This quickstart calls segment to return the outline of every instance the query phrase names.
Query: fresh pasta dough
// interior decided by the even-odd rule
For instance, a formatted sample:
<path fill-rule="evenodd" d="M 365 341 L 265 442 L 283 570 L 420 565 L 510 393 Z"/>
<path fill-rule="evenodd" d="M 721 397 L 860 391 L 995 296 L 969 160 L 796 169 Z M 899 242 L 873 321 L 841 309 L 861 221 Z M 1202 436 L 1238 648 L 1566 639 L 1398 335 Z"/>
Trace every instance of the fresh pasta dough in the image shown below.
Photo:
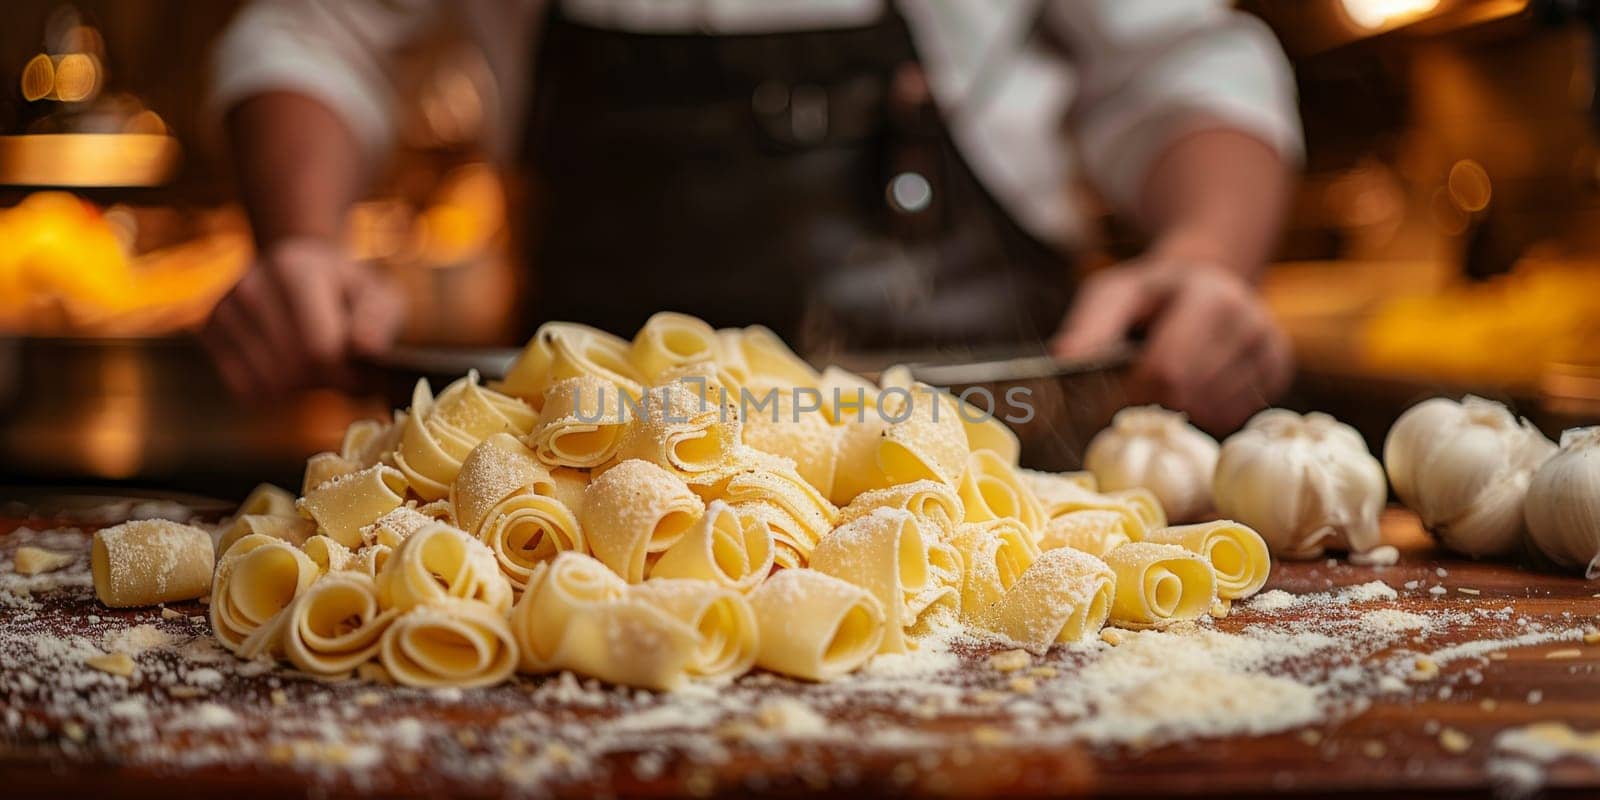
<path fill-rule="evenodd" d="M 977 450 L 968 455 L 959 486 L 959 493 L 965 512 L 965 522 L 978 522 L 1007 517 L 1018 520 L 1028 530 L 1035 531 L 1040 528 L 1044 515 L 1039 502 L 1010 465 L 1000 455 L 990 450 Z"/>
<path fill-rule="evenodd" d="M 280 539 L 258 535 L 248 535 L 235 542 L 218 563 L 213 581 L 209 613 L 214 635 L 224 647 L 247 658 L 278 650 L 281 643 L 279 634 L 284 612 L 297 596 L 317 579 L 320 573 L 315 563 L 298 548 Z"/>
<path fill-rule="evenodd" d="M 1161 627 L 1179 621 L 1196 619 L 1210 610 L 1216 597 L 1215 574 L 1205 558 L 1176 545 L 1147 542 L 1134 542 L 1114 548 L 1103 558 L 1116 575 L 1115 594 L 1110 617 L 1112 622 L 1120 627 L 1139 628 Z"/>
<path fill-rule="evenodd" d="M 838 509 L 796 471 L 792 463 L 782 458 L 747 449 L 734 464 L 720 472 L 695 478 L 690 487 L 703 498 L 725 500 L 746 518 L 769 527 L 780 550 L 780 562 L 785 566 L 804 566 L 819 539 L 832 529 L 839 516 Z"/>
<path fill-rule="evenodd" d="M 377 655 L 381 637 L 398 612 L 380 607 L 376 585 L 371 577 L 355 570 L 325 575 L 301 592 L 289 607 L 282 637 L 282 645 L 286 658 L 303 672 L 323 677 L 343 677 Z"/>
<path fill-rule="evenodd" d="M 215 548 L 217 552 L 226 552 L 229 547 L 241 537 L 252 534 L 266 535 L 300 545 L 317 532 L 317 526 L 313 521 L 299 515 L 285 516 L 254 514 L 240 514 L 235 517 L 218 539 Z"/>
<path fill-rule="evenodd" d="M 864 492 L 856 497 L 839 513 L 839 523 L 847 522 L 865 515 L 878 508 L 898 508 L 908 511 L 921 523 L 943 533 L 951 532 L 966 516 L 961 498 L 951 487 L 938 481 L 921 480 Z"/>
<path fill-rule="evenodd" d="M 745 596 L 732 589 L 703 581 L 686 579 L 653 579 L 628 589 L 629 600 L 663 612 L 695 632 L 695 642 L 684 668 L 689 677 L 720 683 L 729 681 L 747 671 L 754 665 L 759 645 L 759 633 L 752 608 Z"/>
<path fill-rule="evenodd" d="M 768 575 L 774 563 L 774 545 L 771 527 L 743 520 L 733 507 L 720 500 L 712 500 L 703 515 L 676 544 L 665 550 L 649 569 L 650 579 L 665 578 L 695 579 L 743 592 L 751 589 Z"/>
<path fill-rule="evenodd" d="M 760 635 L 756 663 L 767 670 L 812 681 L 829 681 L 858 669 L 879 650 L 887 625 L 883 606 L 872 593 L 852 583 L 811 569 L 780 569 L 748 595 Z"/>
<path fill-rule="evenodd" d="M 302 495 L 307 494 L 334 478 L 356 472 L 381 462 L 388 463 L 397 444 L 405 416 L 404 412 L 397 412 L 393 422 L 385 423 L 371 419 L 362 419 L 351 423 L 347 428 L 338 451 L 318 453 L 308 459 L 302 485 Z"/>
<path fill-rule="evenodd" d="M 797 409 L 794 392 L 774 389 L 769 396 L 750 400 L 742 410 L 746 413 L 742 425 L 744 444 L 767 453 L 780 454 L 794 461 L 796 472 L 824 497 L 832 490 L 836 466 L 839 435 L 838 430 L 819 410 Z M 756 402 L 767 403 L 762 409 L 755 408 Z"/>
<path fill-rule="evenodd" d="M 1122 510 L 1096 509 L 1085 509 L 1063 513 L 1048 520 L 1040 531 L 1038 545 L 1041 550 L 1070 547 L 1101 558 L 1113 549 L 1144 535 L 1143 527 L 1134 515 Z"/>
<path fill-rule="evenodd" d="M 637 414 L 627 425 L 615 454 L 617 460 L 638 459 L 650 462 L 686 477 L 717 470 L 730 463 L 741 444 L 742 429 L 737 407 L 723 404 L 716 398 L 705 397 L 679 382 L 649 388 L 636 412 L 631 407 L 623 413 Z"/>
<path fill-rule="evenodd" d="M 820 541 L 811 556 L 810 568 L 867 589 L 883 607 L 886 628 L 878 649 L 885 653 L 903 653 L 912 647 L 904 631 L 920 621 L 909 613 L 908 600 L 929 588 L 933 581 L 927 544 L 913 516 L 904 510 L 883 508 L 840 526 Z"/>
<path fill-rule="evenodd" d="M 645 578 L 647 557 L 667 550 L 681 540 L 704 511 L 704 504 L 696 494 L 673 473 L 653 463 L 636 459 L 624 461 L 595 478 L 586 491 L 579 517 L 594 556 L 630 583 L 639 583 Z"/>
<path fill-rule="evenodd" d="M 196 598 L 205 595 L 211 585 L 212 569 L 215 562 L 212 540 L 207 532 L 198 528 L 165 520 L 137 520 L 99 530 L 94 534 L 91 551 L 91 571 L 96 594 L 102 604 L 114 608 L 128 608 Z"/>
<path fill-rule="evenodd" d="M 944 392 L 920 383 L 912 382 L 903 386 L 885 385 L 881 406 L 885 417 L 892 422 L 884 430 L 877 454 L 878 466 L 889 483 L 895 484 L 927 479 L 936 480 L 954 486 L 961 479 L 970 451 L 965 429 L 956 406 Z"/>
<path fill-rule="evenodd" d="M 1149 490 L 1142 487 L 1107 492 L 1104 496 L 1128 503 L 1136 512 L 1147 531 L 1167 526 L 1168 522 L 1165 511 L 1158 498 Z"/>
<path fill-rule="evenodd" d="M 410 506 L 402 506 L 396 508 L 375 520 L 372 524 L 362 529 L 362 541 L 367 545 L 379 544 L 389 548 L 397 548 L 407 538 L 418 530 L 439 520 Z"/>
<path fill-rule="evenodd" d="M 287 517 L 296 516 L 295 497 L 287 491 L 271 484 L 263 483 L 256 486 L 241 503 L 236 513 L 238 515 L 261 515 Z"/>
<path fill-rule="evenodd" d="M 962 563 L 961 615 L 964 622 L 978 623 L 986 619 L 989 609 L 1009 591 L 1024 572 L 1041 555 L 1029 533 L 1013 519 L 1002 518 L 982 523 L 965 523 L 954 529 L 946 541 L 958 553 Z"/>
<path fill-rule="evenodd" d="M 435 398 L 426 380 L 419 381 L 413 394 L 412 405 L 401 427 L 401 435 L 394 456 L 395 464 L 407 479 L 413 492 L 425 500 L 438 500 L 446 497 L 464 459 L 480 442 L 497 433 L 508 433 L 519 436 L 529 433 L 537 420 L 536 412 L 521 400 L 480 386 L 474 372 L 448 386 Z"/>
<path fill-rule="evenodd" d="M 617 386 L 597 377 L 585 375 L 558 381 L 547 390 L 539 419 L 527 441 L 538 460 L 549 467 L 593 468 L 612 460 L 621 444 L 629 423 L 625 410 L 624 396 Z"/>
<path fill-rule="evenodd" d="M 381 636 L 379 643 L 379 659 L 385 669 L 400 684 L 419 688 L 448 687 L 473 688 L 501 683 L 512 675 L 517 665 L 517 647 L 504 613 L 480 602 L 450 596 L 414 606 L 395 617 Z"/>
<path fill-rule="evenodd" d="M 511 614 L 511 627 L 521 649 L 520 669 L 538 674 L 566 668 L 614 683 L 661 690 L 679 689 L 688 681 L 691 665 L 700 654 L 701 638 L 694 627 L 664 611 L 629 597 L 630 587 L 613 572 L 591 557 L 565 552 L 551 562 L 537 566 L 527 589 Z"/>
<path fill-rule="evenodd" d="M 1042 527 L 1047 527 L 1050 522 L 1063 516 L 1083 511 L 1095 510 L 1108 511 L 1119 515 L 1122 521 L 1119 529 L 1133 541 L 1142 539 L 1147 528 L 1147 513 L 1136 507 L 1135 502 L 1125 498 L 1113 497 L 1084 488 L 1074 481 L 1057 479 L 1045 480 L 1023 478 L 1035 489 L 1034 494 L 1042 514 Z"/>
<path fill-rule="evenodd" d="M 462 528 L 486 544 L 494 554 L 502 572 L 516 590 L 524 587 L 535 564 L 554 558 L 557 553 L 570 550 L 583 552 L 588 546 L 576 512 L 554 496 L 558 490 L 556 478 L 519 441 L 504 433 L 487 438 L 465 459 L 450 496 Z"/>
<path fill-rule="evenodd" d="M 362 543 L 362 529 L 402 504 L 407 486 L 405 476 L 394 468 L 379 464 L 357 472 L 331 479 L 309 493 L 298 502 L 300 511 L 315 521 L 320 531 L 348 547 L 356 547 Z"/>
<path fill-rule="evenodd" d="M 998 600 L 976 619 L 975 624 L 992 631 L 1036 654 L 1045 652 L 1052 644 L 1079 642 L 1100 630 L 1109 617 L 1115 596 L 1118 577 L 1104 561 L 1071 548 L 1060 548 L 1042 552 Z"/>
<path fill-rule="evenodd" d="M 718 344 L 716 333 L 708 324 L 698 318 L 675 312 L 659 312 L 650 317 L 636 333 L 630 347 L 630 360 L 639 373 L 649 382 L 657 383 L 664 372 L 689 364 L 713 360 L 717 354 Z"/>
<path fill-rule="evenodd" d="M 479 602 L 501 615 L 510 609 L 513 590 L 499 569 L 492 552 L 480 542 L 464 532 L 443 523 L 434 523 L 415 532 L 396 549 L 379 571 L 375 580 L 383 606 L 404 611 L 419 605 L 452 598 Z"/>
<path fill-rule="evenodd" d="M 539 328 L 518 357 L 508 368 L 507 376 L 493 388 L 532 404 L 536 410 L 542 407 L 544 395 L 551 384 L 564 379 L 585 376 L 595 377 L 612 383 L 636 397 L 642 392 L 643 378 L 631 362 L 629 343 L 609 333 L 581 324 L 566 322 L 548 322 Z"/>
<path fill-rule="evenodd" d="M 316 564 L 320 573 L 334 572 L 346 569 L 353 565 L 356 556 L 351 550 L 330 537 L 318 535 L 306 540 L 301 546 L 302 551 Z"/>
<path fill-rule="evenodd" d="M 1219 520 L 1214 522 L 1160 528 L 1147 533 L 1145 541 L 1180 546 L 1205 558 L 1215 572 L 1217 595 L 1226 600 L 1242 599 L 1258 592 L 1269 577 L 1271 566 L 1269 551 L 1263 539 L 1253 529 L 1231 520 Z"/>

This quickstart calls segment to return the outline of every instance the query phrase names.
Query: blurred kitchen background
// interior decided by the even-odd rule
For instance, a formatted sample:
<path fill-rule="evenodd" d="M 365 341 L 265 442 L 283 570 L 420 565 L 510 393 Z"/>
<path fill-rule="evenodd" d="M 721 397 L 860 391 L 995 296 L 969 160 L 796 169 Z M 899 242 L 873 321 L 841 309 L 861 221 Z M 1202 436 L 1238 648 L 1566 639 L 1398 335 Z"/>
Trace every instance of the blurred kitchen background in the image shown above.
<path fill-rule="evenodd" d="M 1595 100 L 1597 8 L 1584 0 L 1241 0 L 1277 32 L 1296 67 L 1309 154 L 1291 225 L 1264 290 L 1295 339 L 1301 373 L 1287 406 L 1325 409 L 1357 425 L 1376 446 L 1398 410 L 1426 394 L 1474 392 L 1505 400 L 1549 432 L 1600 417 L 1600 116 Z M 238 4 L 176 0 L 8 0 L 0 38 L 0 431 L 0 484 L 126 483 L 236 494 L 264 477 L 295 487 L 305 455 L 332 445 L 348 422 L 403 402 L 406 377 L 374 371 L 364 393 L 310 391 L 267 409 L 237 404 L 186 336 L 248 266 L 252 248 L 244 217 L 234 200 L 215 122 L 204 106 L 210 46 Z M 536 200 L 536 192 L 490 165 L 488 120 L 497 90 L 480 56 L 445 30 L 415 48 L 402 147 L 376 192 L 347 219 L 346 247 L 397 276 L 413 300 L 405 342 L 437 348 L 507 345 L 521 253 L 536 233 L 507 225 L 507 205 Z M 1137 252 L 1138 241 L 1107 220 L 1088 268 Z M 1080 409 L 1087 419 L 1110 411 Z"/>

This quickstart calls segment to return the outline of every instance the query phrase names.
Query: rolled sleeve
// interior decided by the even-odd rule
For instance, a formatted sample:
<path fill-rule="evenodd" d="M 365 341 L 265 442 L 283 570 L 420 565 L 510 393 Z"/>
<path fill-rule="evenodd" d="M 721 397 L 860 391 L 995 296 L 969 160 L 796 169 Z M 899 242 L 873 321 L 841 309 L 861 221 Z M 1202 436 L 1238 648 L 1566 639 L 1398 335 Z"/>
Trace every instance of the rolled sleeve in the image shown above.
<path fill-rule="evenodd" d="M 1301 159 L 1303 144 L 1291 68 L 1271 32 L 1260 21 L 1214 0 L 1106 0 L 1092 3 L 1057 2 L 1047 18 L 1065 39 L 1082 75 L 1081 90 L 1068 119 L 1077 141 L 1085 172 L 1111 205 L 1121 211 L 1136 210 L 1146 175 L 1157 158 L 1176 140 L 1199 130 L 1223 127 L 1258 138 L 1291 162 Z"/>
<path fill-rule="evenodd" d="M 237 16 L 217 43 L 210 100 L 211 110 L 219 116 L 249 97 L 270 91 L 291 91 L 319 100 L 344 121 L 370 154 L 386 152 L 396 137 L 393 116 L 396 93 L 390 68 L 394 50 L 412 38 L 435 14 L 434 4 L 420 0 L 256 0 Z"/>

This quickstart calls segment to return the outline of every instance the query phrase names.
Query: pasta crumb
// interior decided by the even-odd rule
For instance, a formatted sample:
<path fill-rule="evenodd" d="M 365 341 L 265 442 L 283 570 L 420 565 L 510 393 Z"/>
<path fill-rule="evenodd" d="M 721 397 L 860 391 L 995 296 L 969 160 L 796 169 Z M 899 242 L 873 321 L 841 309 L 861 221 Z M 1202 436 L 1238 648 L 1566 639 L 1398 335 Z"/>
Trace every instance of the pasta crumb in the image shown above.
<path fill-rule="evenodd" d="M 13 559 L 15 571 L 21 575 L 30 576 L 59 570 L 73 563 L 77 557 L 72 553 L 55 551 L 29 546 L 22 546 L 17 549 Z"/>
<path fill-rule="evenodd" d="M 1545 658 L 1554 660 L 1559 659 L 1574 659 L 1579 658 L 1582 654 L 1580 649 L 1576 648 L 1567 648 L 1551 651 L 1545 654 Z"/>
<path fill-rule="evenodd" d="M 1460 754 L 1466 752 L 1472 746 L 1472 739 L 1464 733 L 1454 728 L 1446 728 L 1439 732 L 1438 738 L 1441 748 L 1452 754 Z"/>
<path fill-rule="evenodd" d="M 121 652 L 98 655 L 85 659 L 84 664 L 89 667 L 106 673 L 123 677 L 131 677 L 135 670 L 136 664 L 127 653 Z"/>
<path fill-rule="evenodd" d="M 1032 657 L 1027 651 L 1020 649 L 1012 649 L 993 654 L 988 659 L 989 666 L 999 672 L 1013 672 L 1027 667 L 1032 661 Z"/>

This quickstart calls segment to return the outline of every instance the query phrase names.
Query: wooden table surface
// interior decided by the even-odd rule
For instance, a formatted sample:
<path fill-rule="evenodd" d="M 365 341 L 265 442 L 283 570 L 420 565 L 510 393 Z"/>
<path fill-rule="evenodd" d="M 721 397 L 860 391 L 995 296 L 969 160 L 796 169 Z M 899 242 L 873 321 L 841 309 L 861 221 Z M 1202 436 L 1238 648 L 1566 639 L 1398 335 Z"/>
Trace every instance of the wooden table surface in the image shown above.
<path fill-rule="evenodd" d="M 583 769 L 563 771 L 541 724 L 580 747 L 586 728 L 618 713 L 552 689 L 553 679 L 520 679 L 515 685 L 465 693 L 427 693 L 354 682 L 327 684 L 284 673 L 238 677 L 201 699 L 135 683 L 124 691 L 147 699 L 154 708 L 208 702 L 232 709 L 251 732 L 307 703 L 345 709 L 344 720 L 428 719 L 430 735 L 405 754 L 387 749 L 357 768 L 326 770 L 324 761 L 281 746 L 250 749 L 240 742 L 263 734 L 157 730 L 159 748 L 120 741 L 114 725 L 74 730 L 50 707 L 0 681 L 0 786 L 26 794 L 113 792 L 120 796 L 329 794 L 488 795 L 515 793 L 568 795 L 737 796 L 758 792 L 786 795 L 1054 795 L 1169 796 L 1330 795 L 1378 790 L 1443 795 L 1495 793 L 1504 780 L 1494 771 L 1496 733 L 1510 727 L 1557 719 L 1585 731 L 1600 729 L 1600 646 L 1569 640 L 1502 649 L 1503 656 L 1454 660 L 1432 681 L 1369 697 L 1370 707 L 1268 735 L 1186 740 L 1137 750 L 1013 736 L 984 738 L 985 712 L 914 716 L 865 696 L 857 708 L 830 707 L 834 735 L 802 744 L 747 745 L 732 740 L 711 763 L 697 755 L 705 733 L 620 738 Z M 1575 578 L 1459 559 L 1434 551 L 1409 514 L 1394 509 L 1385 515 L 1386 535 L 1403 549 L 1400 564 L 1382 569 L 1321 561 L 1277 564 L 1268 587 L 1299 594 L 1380 580 L 1400 591 L 1398 599 L 1352 605 L 1352 609 L 1513 609 L 1511 614 L 1470 613 L 1429 640 L 1428 648 L 1510 636 L 1525 626 L 1582 629 L 1600 615 L 1600 586 Z M 109 612 L 79 588 L 34 596 L 39 607 L 25 613 L 0 601 L 0 631 L 24 624 L 71 632 L 75 620 L 97 614 L 99 629 L 148 621 L 178 635 L 207 636 L 203 621 L 164 619 L 153 610 Z M 1567 757 L 1544 768 L 1545 792 L 1600 795 L 1600 762 Z M 911 749 L 874 745 L 891 716 L 896 730 L 926 733 L 931 737 Z M 49 520 L 0 520 L 0 562 L 8 562 L 21 525 L 40 530 Z M 817 688 L 759 678 L 748 692 L 804 697 Z M 1262 618 L 1246 607 L 1213 624 L 1233 632 Z M 229 756 L 161 759 L 158 754 L 196 751 L 225 740 Z M 1441 745 L 1439 731 L 1457 729 L 1471 742 L 1459 753 Z M 654 699 L 616 690 L 610 695 L 645 709 Z M 963 652 L 971 671 L 983 671 L 986 651 Z M 173 606 L 186 614 L 203 614 L 200 603 Z M 1546 658 L 1548 652 L 1575 649 L 1578 657 Z M 533 781 L 524 770 L 554 766 Z"/>

